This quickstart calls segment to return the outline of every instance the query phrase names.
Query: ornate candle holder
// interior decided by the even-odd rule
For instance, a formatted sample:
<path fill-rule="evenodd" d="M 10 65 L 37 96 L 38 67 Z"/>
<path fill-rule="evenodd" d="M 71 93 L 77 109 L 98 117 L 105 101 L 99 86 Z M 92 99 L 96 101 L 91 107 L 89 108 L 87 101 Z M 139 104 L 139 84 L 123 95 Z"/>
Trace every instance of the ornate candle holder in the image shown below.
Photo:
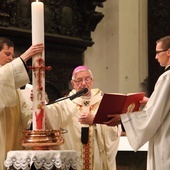
<path fill-rule="evenodd" d="M 22 140 L 21 139 L 22 146 L 26 147 L 27 148 L 32 148 L 34 150 L 49 150 L 53 149 L 54 146 L 58 146 L 64 143 L 64 139 L 62 138 L 61 134 L 68 132 L 63 130 L 59 129 L 61 130 L 24 130 L 23 133 L 24 136 Z"/>
<path fill-rule="evenodd" d="M 32 65 L 30 68 L 33 72 L 32 71 L 33 93 L 34 98 L 33 101 L 33 105 L 32 109 L 33 115 L 33 130 L 25 130 L 23 131 L 24 137 L 22 140 L 22 144 L 24 147 L 28 147 L 33 149 L 36 150 L 43 150 L 52 149 L 53 146 L 57 146 L 63 144 L 64 140 L 61 135 L 61 130 L 45 130 L 45 71 L 51 69 L 51 67 L 45 67 L 45 53 L 43 49 L 43 53 L 35 55 L 32 59 Z M 41 2 L 36 1 L 31 3 L 32 23 L 32 44 L 44 43 L 44 4 Z"/>

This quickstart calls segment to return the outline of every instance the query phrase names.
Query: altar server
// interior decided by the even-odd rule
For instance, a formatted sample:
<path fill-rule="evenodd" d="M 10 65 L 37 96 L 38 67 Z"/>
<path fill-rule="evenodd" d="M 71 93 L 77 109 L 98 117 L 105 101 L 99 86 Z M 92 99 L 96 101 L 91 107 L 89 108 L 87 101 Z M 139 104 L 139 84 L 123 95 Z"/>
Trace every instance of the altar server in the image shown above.
<path fill-rule="evenodd" d="M 14 45 L 12 41 L 4 37 L 0 37 L 0 170 L 5 170 L 4 163 L 5 158 L 8 151 L 13 150 L 17 150 L 22 149 L 21 143 L 22 135 L 22 130 L 26 125 L 31 116 L 30 110 L 27 110 L 26 104 L 23 99 L 20 95 L 20 90 L 16 90 L 30 81 L 26 70 L 25 63 L 29 59 L 33 56 L 42 52 L 44 47 L 43 48 L 43 44 L 34 45 L 32 46 L 18 58 L 14 59 Z"/>
<path fill-rule="evenodd" d="M 120 124 L 120 119 L 126 131 L 127 136 L 132 148 L 136 151 L 143 145 L 148 141 L 149 141 L 148 155 L 147 160 L 147 170 L 166 170 L 170 169 L 170 110 L 170 36 L 165 37 L 161 38 L 156 42 L 156 54 L 155 59 L 159 61 L 160 66 L 165 67 L 165 71 L 158 79 L 155 86 L 154 90 L 147 103 L 143 110 L 139 112 L 130 113 L 126 114 L 118 115 L 120 114 L 114 115 L 109 115 L 109 117 L 114 117 L 109 121 L 105 123 L 110 126 Z"/>

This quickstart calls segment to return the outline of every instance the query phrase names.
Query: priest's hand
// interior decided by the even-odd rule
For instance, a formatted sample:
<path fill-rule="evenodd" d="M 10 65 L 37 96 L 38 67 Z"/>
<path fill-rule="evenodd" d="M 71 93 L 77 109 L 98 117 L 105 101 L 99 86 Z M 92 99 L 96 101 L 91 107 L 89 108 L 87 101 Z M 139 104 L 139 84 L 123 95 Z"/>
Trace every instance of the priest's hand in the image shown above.
<path fill-rule="evenodd" d="M 89 113 L 83 113 L 78 120 L 81 124 L 87 124 L 92 125 L 93 124 L 94 116 L 93 114 Z"/>
<path fill-rule="evenodd" d="M 115 126 L 122 123 L 121 122 L 120 114 L 110 114 L 109 113 L 108 118 L 110 118 L 110 120 L 106 122 L 102 122 L 108 126 Z"/>

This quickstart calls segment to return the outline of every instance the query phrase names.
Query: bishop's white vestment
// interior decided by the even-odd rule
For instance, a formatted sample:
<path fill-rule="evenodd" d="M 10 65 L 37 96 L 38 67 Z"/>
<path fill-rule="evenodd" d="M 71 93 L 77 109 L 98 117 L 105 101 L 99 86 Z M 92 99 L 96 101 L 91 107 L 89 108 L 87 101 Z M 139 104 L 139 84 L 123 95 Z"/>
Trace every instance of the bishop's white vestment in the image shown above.
<path fill-rule="evenodd" d="M 21 100 L 25 100 L 20 96 L 20 91 L 16 89 L 22 86 L 29 82 L 29 79 L 25 68 L 23 63 L 20 58 L 18 58 L 13 61 L 12 62 L 0 67 L 0 170 L 4 170 L 4 160 L 6 159 L 6 155 L 9 150 L 18 150 L 22 148 L 21 144 L 22 134 L 22 128 L 26 124 L 30 117 L 30 113 L 27 109 L 26 104 Z M 24 112 L 25 114 L 22 113 Z"/>
<path fill-rule="evenodd" d="M 121 130 L 120 126 L 111 127 L 104 125 L 97 124 L 93 125 L 89 125 L 89 144 L 82 144 L 81 139 L 81 130 L 82 124 L 79 123 L 78 120 L 82 113 L 84 107 L 89 106 L 90 113 L 95 115 L 100 103 L 102 96 L 102 92 L 98 89 L 92 89 L 92 94 L 91 98 L 87 98 L 79 97 L 71 101 L 70 99 L 64 100 L 47 106 L 45 111 L 47 118 L 47 127 L 49 128 L 58 130 L 58 129 L 62 128 L 69 131 L 67 133 L 63 134 L 65 142 L 57 149 L 70 150 L 76 150 L 79 154 L 82 159 L 82 166 L 79 170 L 85 169 L 84 166 L 88 166 L 88 170 L 116 170 L 116 164 L 115 159 L 117 152 Z M 72 90 L 69 95 L 75 94 L 75 90 Z M 87 158 L 88 163 L 88 164 L 84 163 Z"/>
<path fill-rule="evenodd" d="M 123 114 L 121 117 L 122 122 L 125 128 L 128 139 L 133 149 L 136 151 L 149 140 L 149 144 L 147 160 L 147 170 L 170 170 L 170 70 L 162 74 L 159 78 L 155 86 L 155 88 L 148 102 L 144 108 L 141 112 L 136 112 L 127 114 Z"/>

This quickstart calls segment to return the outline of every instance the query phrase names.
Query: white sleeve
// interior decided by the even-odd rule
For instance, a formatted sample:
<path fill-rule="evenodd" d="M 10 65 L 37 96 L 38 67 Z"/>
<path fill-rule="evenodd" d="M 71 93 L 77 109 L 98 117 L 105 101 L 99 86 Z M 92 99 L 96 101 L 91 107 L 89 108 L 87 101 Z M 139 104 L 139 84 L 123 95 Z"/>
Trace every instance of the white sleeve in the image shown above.
<path fill-rule="evenodd" d="M 143 145 L 153 137 L 157 131 L 162 125 L 162 124 L 166 117 L 169 112 L 170 100 L 170 76 L 166 73 L 160 77 L 157 82 L 154 91 L 151 96 L 147 104 L 141 112 L 135 112 L 121 115 L 121 119 L 124 127 L 125 128 L 128 139 L 133 149 L 136 151 Z"/>

